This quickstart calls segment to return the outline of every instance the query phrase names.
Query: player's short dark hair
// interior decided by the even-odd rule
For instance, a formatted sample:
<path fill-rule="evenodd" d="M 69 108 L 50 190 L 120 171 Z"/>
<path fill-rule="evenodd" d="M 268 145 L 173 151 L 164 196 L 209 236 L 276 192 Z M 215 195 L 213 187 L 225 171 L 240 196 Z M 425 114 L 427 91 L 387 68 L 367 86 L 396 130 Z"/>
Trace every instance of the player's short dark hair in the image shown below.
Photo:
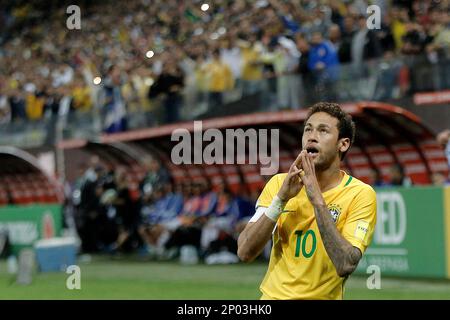
<path fill-rule="evenodd" d="M 324 112 L 337 119 L 338 119 L 338 128 L 339 134 L 338 139 L 345 138 L 350 138 L 350 146 L 348 150 L 340 154 L 340 159 L 343 160 L 347 152 L 354 143 L 356 129 L 355 124 L 352 119 L 351 115 L 342 110 L 339 104 L 335 103 L 327 102 L 318 102 L 311 107 L 305 121 L 305 124 L 311 116 L 315 113 L 320 112 Z"/>

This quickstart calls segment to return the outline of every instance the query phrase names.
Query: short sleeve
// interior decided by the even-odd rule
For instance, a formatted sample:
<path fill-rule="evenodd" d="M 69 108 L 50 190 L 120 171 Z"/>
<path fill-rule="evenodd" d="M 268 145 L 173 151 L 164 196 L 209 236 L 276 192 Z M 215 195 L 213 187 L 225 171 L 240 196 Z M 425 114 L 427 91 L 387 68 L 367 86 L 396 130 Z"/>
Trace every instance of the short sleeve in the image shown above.
<path fill-rule="evenodd" d="M 275 175 L 267 182 L 256 203 L 256 208 L 261 207 L 269 207 L 272 201 L 272 200 L 278 192 L 281 186 L 282 181 L 283 181 L 286 174 L 279 174 Z"/>
<path fill-rule="evenodd" d="M 347 240 L 354 246 L 360 249 L 363 254 L 371 242 L 375 227 L 376 221 L 376 194 L 372 187 L 366 185 L 355 198 L 351 205 L 344 225 L 342 234 L 346 240 Z"/>

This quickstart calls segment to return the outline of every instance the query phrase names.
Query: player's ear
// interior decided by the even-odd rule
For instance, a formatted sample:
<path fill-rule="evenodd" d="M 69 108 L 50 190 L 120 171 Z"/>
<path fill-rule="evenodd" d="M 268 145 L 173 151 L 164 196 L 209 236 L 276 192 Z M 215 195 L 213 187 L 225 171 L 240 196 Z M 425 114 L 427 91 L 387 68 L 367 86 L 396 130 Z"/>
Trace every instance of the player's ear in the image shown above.
<path fill-rule="evenodd" d="M 350 147 L 350 139 L 348 138 L 341 138 L 338 143 L 338 150 L 342 153 L 347 151 Z"/>

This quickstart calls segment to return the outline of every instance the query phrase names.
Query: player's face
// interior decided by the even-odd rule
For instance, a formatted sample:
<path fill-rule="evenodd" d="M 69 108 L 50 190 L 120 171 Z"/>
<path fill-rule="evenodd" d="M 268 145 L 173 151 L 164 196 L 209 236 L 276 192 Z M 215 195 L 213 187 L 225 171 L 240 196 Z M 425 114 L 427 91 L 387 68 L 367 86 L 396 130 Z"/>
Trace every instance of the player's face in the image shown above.
<path fill-rule="evenodd" d="M 338 119 L 335 118 L 324 112 L 316 112 L 307 121 L 305 125 L 302 140 L 303 149 L 307 149 L 308 153 L 313 153 L 314 162 L 316 170 L 321 171 L 326 170 L 335 160 L 339 161 L 338 142 L 339 133 L 338 130 Z"/>

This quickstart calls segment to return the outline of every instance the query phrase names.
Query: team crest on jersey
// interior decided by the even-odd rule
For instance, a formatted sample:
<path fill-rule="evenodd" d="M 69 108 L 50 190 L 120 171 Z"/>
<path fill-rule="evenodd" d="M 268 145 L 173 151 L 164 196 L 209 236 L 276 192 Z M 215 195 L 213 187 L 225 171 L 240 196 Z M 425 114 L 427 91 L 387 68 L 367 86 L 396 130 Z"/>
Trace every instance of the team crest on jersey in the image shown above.
<path fill-rule="evenodd" d="M 335 204 L 332 204 L 328 205 L 328 210 L 329 210 L 333 220 L 336 223 L 338 219 L 340 214 L 341 214 L 342 209 L 339 205 Z"/>

